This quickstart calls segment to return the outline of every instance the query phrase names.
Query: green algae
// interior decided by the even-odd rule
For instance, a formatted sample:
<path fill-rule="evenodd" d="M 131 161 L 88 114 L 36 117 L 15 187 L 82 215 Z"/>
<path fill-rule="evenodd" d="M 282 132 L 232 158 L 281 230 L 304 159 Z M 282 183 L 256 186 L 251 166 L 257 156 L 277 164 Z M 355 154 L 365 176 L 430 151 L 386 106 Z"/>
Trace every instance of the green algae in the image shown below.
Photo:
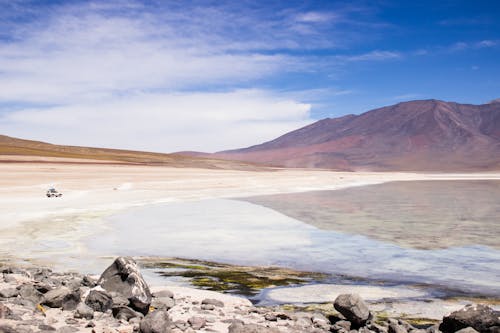
<path fill-rule="evenodd" d="M 269 266 L 257 267 L 232 265 L 200 260 L 194 260 L 175 258 L 143 258 L 138 260 L 144 268 L 156 269 L 161 276 L 170 277 L 184 277 L 194 286 L 204 289 L 226 293 L 240 294 L 246 296 L 253 296 L 259 293 L 263 288 L 304 284 L 325 279 L 328 275 L 320 273 L 298 271 L 282 268 Z"/>

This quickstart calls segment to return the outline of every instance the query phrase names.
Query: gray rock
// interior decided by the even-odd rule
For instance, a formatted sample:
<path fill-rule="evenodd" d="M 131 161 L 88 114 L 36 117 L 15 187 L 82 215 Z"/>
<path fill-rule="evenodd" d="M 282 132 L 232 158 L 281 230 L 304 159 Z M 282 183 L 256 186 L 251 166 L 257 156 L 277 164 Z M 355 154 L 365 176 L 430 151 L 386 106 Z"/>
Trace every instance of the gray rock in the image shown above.
<path fill-rule="evenodd" d="M 38 326 L 39 329 L 45 331 L 54 331 L 57 329 L 52 326 L 44 324 L 42 324 Z"/>
<path fill-rule="evenodd" d="M 92 308 L 95 311 L 101 312 L 105 312 L 110 309 L 111 309 L 113 304 L 112 297 L 107 292 L 100 290 L 91 290 L 85 301 L 85 304 Z"/>
<path fill-rule="evenodd" d="M 391 323 L 388 328 L 388 333 L 406 333 L 408 332 L 405 328 L 404 326 L 397 324 Z"/>
<path fill-rule="evenodd" d="M 112 312 L 114 317 L 119 320 L 121 319 L 127 321 L 131 320 L 130 319 L 138 317 L 139 318 L 143 318 L 144 316 L 142 313 L 134 311 L 134 310 L 126 306 L 116 306 L 118 307 L 113 307 Z"/>
<path fill-rule="evenodd" d="M 51 290 L 44 294 L 42 302 L 43 305 L 46 305 L 53 308 L 58 308 L 62 307 L 63 299 L 68 296 L 72 294 L 72 292 L 69 288 L 65 287 L 60 287 L 55 289 Z M 75 306 L 75 308 L 77 303 L 78 305 L 79 300 L 79 294 L 77 295 L 78 299 L 78 300 Z M 76 297 L 76 294 L 71 297 Z"/>
<path fill-rule="evenodd" d="M 157 309 L 167 310 L 172 308 L 175 306 L 175 302 L 173 298 L 167 297 L 155 297 L 157 298 L 153 298 L 151 305 L 152 306 Z"/>
<path fill-rule="evenodd" d="M 268 321 L 272 321 L 276 322 L 278 319 L 278 318 L 275 313 L 273 313 L 269 312 L 271 313 L 267 313 L 264 315 L 264 319 Z"/>
<path fill-rule="evenodd" d="M 36 304 L 40 303 L 43 298 L 43 294 L 36 290 L 32 285 L 28 284 L 21 285 L 23 286 L 18 287 L 19 291 L 19 296 L 23 299 L 28 300 Z"/>
<path fill-rule="evenodd" d="M 62 309 L 66 311 L 70 311 L 75 310 L 78 304 L 80 303 L 81 299 L 80 293 L 77 291 L 72 291 L 72 292 L 68 294 L 63 298 L 62 303 Z"/>
<path fill-rule="evenodd" d="M 0 297 L 9 298 L 13 297 L 17 297 L 19 295 L 19 291 L 15 288 L 8 288 L 0 290 Z"/>
<path fill-rule="evenodd" d="M 496 311 L 486 305 L 482 305 L 468 305 L 462 309 L 451 313 L 450 315 L 444 317 L 443 321 L 439 327 L 440 330 L 445 333 L 453 333 L 462 329 L 470 327 L 481 333 L 486 333 L 491 332 L 494 330 L 500 330 L 500 311 Z"/>
<path fill-rule="evenodd" d="M 166 311 L 157 310 L 159 311 L 154 311 L 145 316 L 145 318 L 141 321 L 140 326 L 140 333 L 170 333 L 171 331 L 170 327 L 171 323 L 170 317 Z"/>
<path fill-rule="evenodd" d="M 83 277 L 82 282 L 82 286 L 90 287 L 91 288 L 95 287 L 97 285 L 97 281 L 95 279 L 88 275 L 87 275 Z"/>
<path fill-rule="evenodd" d="M 123 306 L 127 306 L 129 304 L 129 300 L 119 293 L 113 292 L 108 293 L 110 294 L 113 300 L 113 307 Z"/>
<path fill-rule="evenodd" d="M 94 309 L 82 302 L 78 304 L 75 310 L 74 317 L 77 318 L 84 318 L 89 320 L 94 318 Z"/>
<path fill-rule="evenodd" d="M 198 330 L 206 326 L 206 321 L 204 318 L 196 316 L 194 316 L 190 318 L 189 317 L 188 322 L 190 325 L 194 330 Z"/>
<path fill-rule="evenodd" d="M 367 305 L 358 294 L 340 294 L 334 302 L 334 308 L 338 311 L 348 320 L 356 327 L 360 327 L 364 325 L 371 317 L 371 315 Z"/>
<path fill-rule="evenodd" d="M 17 333 L 17 330 L 16 330 L 10 326 L 8 325 L 0 325 L 0 333 Z"/>
<path fill-rule="evenodd" d="M 63 326 L 57 330 L 57 333 L 72 333 L 77 332 L 80 330 L 76 327 L 72 326 Z"/>
<path fill-rule="evenodd" d="M 210 311 L 215 310 L 215 305 L 211 304 L 203 304 L 200 306 L 202 310 L 206 310 Z"/>
<path fill-rule="evenodd" d="M 116 292 L 128 299 L 132 308 L 144 314 L 148 313 L 152 298 L 150 290 L 141 274 L 135 261 L 129 257 L 120 257 L 115 260 L 113 264 L 104 271 L 97 283 L 109 292 Z"/>
<path fill-rule="evenodd" d="M 426 331 L 428 333 L 440 333 L 441 331 L 439 329 L 439 324 L 434 324 L 436 325 L 433 325 L 427 328 Z"/>
<path fill-rule="evenodd" d="M 368 326 L 369 329 L 377 333 L 388 333 L 388 328 L 378 324 L 374 323 L 373 323 Z"/>
<path fill-rule="evenodd" d="M 271 328 L 254 324 L 243 324 L 238 322 L 233 322 L 229 327 L 228 329 L 228 333 L 281 333 L 279 332 L 281 331 L 276 328 Z"/>
<path fill-rule="evenodd" d="M 224 307 L 224 303 L 221 301 L 214 299 L 205 299 L 202 301 L 202 305 L 205 304 L 209 304 L 213 305 L 217 307 Z"/>
<path fill-rule="evenodd" d="M 339 320 L 332 325 L 333 330 L 336 331 L 344 330 L 345 331 L 349 331 L 351 327 L 351 322 L 346 320 Z"/>

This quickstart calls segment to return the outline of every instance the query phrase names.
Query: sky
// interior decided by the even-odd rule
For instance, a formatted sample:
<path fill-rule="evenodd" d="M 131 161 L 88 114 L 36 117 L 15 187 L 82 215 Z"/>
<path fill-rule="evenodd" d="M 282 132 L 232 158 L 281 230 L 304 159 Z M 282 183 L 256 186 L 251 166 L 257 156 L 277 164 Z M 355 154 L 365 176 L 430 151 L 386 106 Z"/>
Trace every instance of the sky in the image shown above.
<path fill-rule="evenodd" d="M 0 134 L 61 144 L 170 152 L 191 150 L 209 152 L 244 147 L 264 142 L 323 118 L 362 113 L 371 109 L 414 99 L 436 99 L 474 104 L 483 104 L 500 97 L 500 1 L 405 1 L 391 0 L 369 1 L 208 1 L 142 1 L 136 0 L 84 1 L 55 1 L 0 0 Z"/>

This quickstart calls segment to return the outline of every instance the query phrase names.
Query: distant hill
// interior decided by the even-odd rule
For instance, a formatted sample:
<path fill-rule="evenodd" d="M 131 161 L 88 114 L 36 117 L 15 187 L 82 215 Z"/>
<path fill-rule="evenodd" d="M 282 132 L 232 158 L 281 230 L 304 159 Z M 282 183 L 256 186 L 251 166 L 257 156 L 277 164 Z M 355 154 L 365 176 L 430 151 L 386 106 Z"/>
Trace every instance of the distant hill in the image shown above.
<path fill-rule="evenodd" d="M 177 167 L 207 168 L 214 169 L 240 169 L 245 170 L 256 169 L 259 167 L 248 163 L 235 161 L 219 160 L 209 156 L 205 158 L 177 155 L 114 149 L 96 148 L 56 145 L 43 142 L 19 139 L 3 135 L 0 135 L 0 156 L 4 156 L 1 161 L 8 161 L 12 162 L 19 161 L 30 161 L 26 157 L 33 157 L 34 162 L 40 160 L 34 157 L 59 158 L 68 159 L 67 162 L 74 163 L 74 159 L 84 160 L 88 163 L 96 162 L 144 165 L 157 165 Z M 63 160 L 54 158 L 53 162 L 66 162 Z"/>
<path fill-rule="evenodd" d="M 416 171 L 477 171 L 500 170 L 500 104 L 497 100 L 481 105 L 461 104 L 436 100 L 422 100 L 401 103 L 369 111 L 360 115 L 350 115 L 333 119 L 324 119 L 310 125 L 288 133 L 274 140 L 247 148 L 220 152 L 212 155 L 219 158 L 254 162 L 278 166 L 325 168 L 344 170 L 362 170 L 385 171 L 399 170 Z"/>

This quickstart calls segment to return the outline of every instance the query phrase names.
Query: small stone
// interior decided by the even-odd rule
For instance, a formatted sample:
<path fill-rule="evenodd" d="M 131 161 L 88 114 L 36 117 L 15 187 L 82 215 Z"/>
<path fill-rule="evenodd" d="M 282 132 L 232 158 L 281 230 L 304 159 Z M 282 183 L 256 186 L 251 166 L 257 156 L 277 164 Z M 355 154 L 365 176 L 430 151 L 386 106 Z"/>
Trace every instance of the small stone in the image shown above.
<path fill-rule="evenodd" d="M 189 317 L 188 322 L 190 325 L 194 330 L 198 330 L 206 326 L 206 321 L 205 319 L 201 317 L 194 316 L 190 318 Z"/>
<path fill-rule="evenodd" d="M 52 326 L 44 324 L 42 324 L 38 326 L 39 329 L 45 331 L 57 331 L 55 330 L 57 329 Z"/>
<path fill-rule="evenodd" d="M 3 304 L 0 303 L 0 319 L 10 319 L 10 317 L 12 314 L 12 310 L 8 307 Z"/>
<path fill-rule="evenodd" d="M 72 333 L 77 332 L 80 330 L 76 327 L 72 326 L 63 326 L 57 330 L 57 333 Z"/>
<path fill-rule="evenodd" d="M 391 323 L 388 328 L 388 332 L 391 333 L 407 333 L 407 331 L 404 326 L 397 324 Z"/>
<path fill-rule="evenodd" d="M 211 304 L 202 304 L 201 307 L 202 310 L 208 310 L 210 311 L 215 309 L 215 305 Z"/>
<path fill-rule="evenodd" d="M 83 278 L 81 283 L 83 287 L 84 286 L 92 288 L 96 286 L 97 284 L 97 280 L 88 275 L 85 276 Z"/>
<path fill-rule="evenodd" d="M 142 313 L 134 311 L 134 310 L 126 306 L 117 306 L 119 307 L 114 307 L 112 310 L 113 316 L 118 320 L 124 320 L 127 322 L 131 319 L 136 317 L 143 318 L 144 316 Z"/>
<path fill-rule="evenodd" d="M 92 328 L 96 326 L 94 322 L 93 321 L 89 321 L 85 327 L 90 328 Z"/>
<path fill-rule="evenodd" d="M 277 314 L 271 313 L 266 313 L 264 316 L 265 320 L 270 321 L 274 321 L 274 322 L 278 320 L 277 316 L 275 315 Z"/>
<path fill-rule="evenodd" d="M 77 319 L 73 318 L 67 318 L 65 321 L 66 324 L 73 325 L 77 324 L 80 322 Z"/>
<path fill-rule="evenodd" d="M 17 330 L 8 325 L 0 325 L 0 333 L 18 333 Z"/>
<path fill-rule="evenodd" d="M 9 298 L 13 297 L 17 297 L 19 295 L 19 291 L 17 289 L 13 288 L 8 288 L 0 290 L 0 297 Z"/>
<path fill-rule="evenodd" d="M 455 332 L 456 333 L 480 333 L 471 327 L 467 327 Z"/>
<path fill-rule="evenodd" d="M 89 306 L 82 302 L 78 304 L 75 311 L 74 317 L 77 318 L 93 319 L 94 315 L 94 309 Z"/>
<path fill-rule="evenodd" d="M 150 313 L 141 321 L 140 326 L 140 333 L 170 333 L 171 331 L 170 327 L 171 321 L 169 317 L 167 312 L 159 310 L 160 311 L 154 311 Z"/>
<path fill-rule="evenodd" d="M 152 306 L 157 309 L 168 310 L 174 307 L 175 306 L 175 302 L 173 298 L 165 297 L 156 297 L 158 298 L 153 298 L 151 305 Z"/>
<path fill-rule="evenodd" d="M 222 301 L 214 299 L 205 299 L 202 301 L 202 305 L 205 304 L 210 304 L 219 307 L 224 307 L 224 303 Z"/>

